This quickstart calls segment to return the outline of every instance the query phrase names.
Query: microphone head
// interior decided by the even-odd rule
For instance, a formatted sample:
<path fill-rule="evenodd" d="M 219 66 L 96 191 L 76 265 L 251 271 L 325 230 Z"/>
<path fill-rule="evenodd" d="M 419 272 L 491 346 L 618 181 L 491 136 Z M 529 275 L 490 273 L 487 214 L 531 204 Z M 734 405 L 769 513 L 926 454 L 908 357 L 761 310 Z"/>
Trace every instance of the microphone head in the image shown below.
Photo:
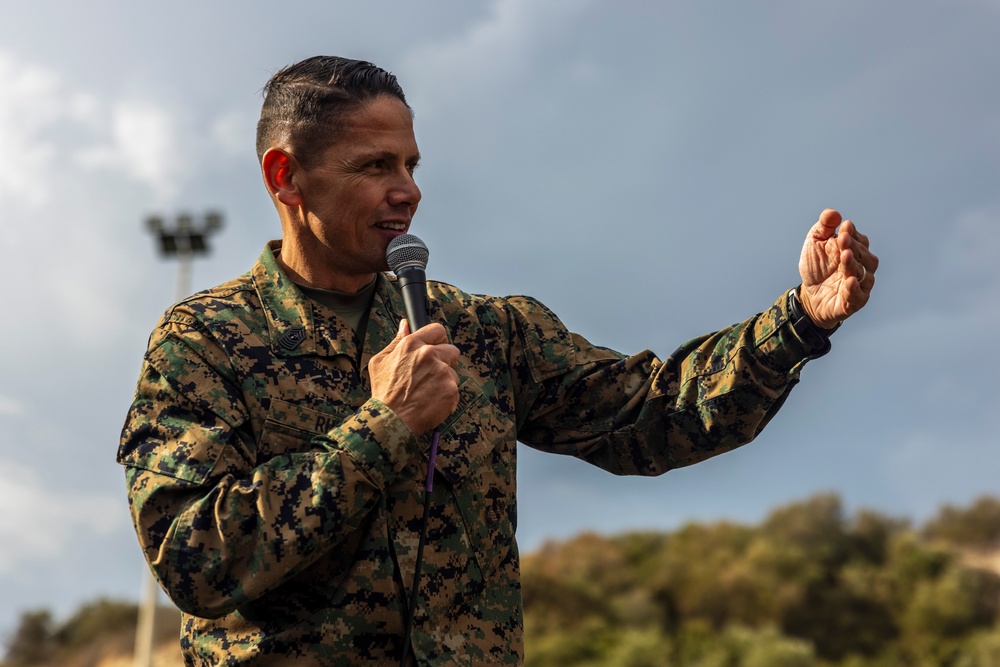
<path fill-rule="evenodd" d="M 397 274 L 402 270 L 415 267 L 425 270 L 429 257 L 429 251 L 426 245 L 416 236 L 409 234 L 403 234 L 392 239 L 388 245 L 386 252 L 386 260 L 390 269 Z"/>

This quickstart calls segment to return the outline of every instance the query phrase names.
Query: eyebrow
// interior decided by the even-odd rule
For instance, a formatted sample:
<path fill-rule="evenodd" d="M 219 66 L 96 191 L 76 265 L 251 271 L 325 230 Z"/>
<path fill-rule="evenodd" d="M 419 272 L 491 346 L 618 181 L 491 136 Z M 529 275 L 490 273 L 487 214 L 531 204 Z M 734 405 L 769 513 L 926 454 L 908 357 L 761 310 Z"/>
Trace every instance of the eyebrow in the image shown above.
<path fill-rule="evenodd" d="M 359 162 L 366 162 L 374 160 L 383 159 L 394 160 L 398 156 L 395 152 L 387 150 L 383 151 L 376 151 L 368 153 L 362 153 L 355 157 L 355 160 Z M 406 158 L 407 163 L 411 162 L 415 164 L 420 162 L 421 156 L 419 152 L 418 152 Z"/>

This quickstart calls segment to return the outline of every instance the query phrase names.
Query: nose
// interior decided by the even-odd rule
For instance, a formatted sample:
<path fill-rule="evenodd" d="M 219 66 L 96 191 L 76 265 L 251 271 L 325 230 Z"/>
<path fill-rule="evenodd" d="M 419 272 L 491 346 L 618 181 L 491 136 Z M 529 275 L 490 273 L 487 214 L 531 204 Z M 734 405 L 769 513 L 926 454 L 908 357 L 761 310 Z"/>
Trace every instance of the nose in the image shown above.
<path fill-rule="evenodd" d="M 389 194 L 389 203 L 394 206 L 401 206 L 416 207 L 422 197 L 421 192 L 414 179 L 412 173 L 408 170 L 404 170 L 400 176 L 397 182 Z"/>

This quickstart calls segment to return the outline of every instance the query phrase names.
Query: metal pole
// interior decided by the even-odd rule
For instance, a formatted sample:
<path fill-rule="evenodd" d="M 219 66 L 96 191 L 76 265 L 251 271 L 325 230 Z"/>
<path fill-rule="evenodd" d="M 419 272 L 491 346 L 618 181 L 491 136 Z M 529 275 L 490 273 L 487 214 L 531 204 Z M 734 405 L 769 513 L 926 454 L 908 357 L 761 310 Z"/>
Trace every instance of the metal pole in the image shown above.
<path fill-rule="evenodd" d="M 178 255 L 179 262 L 176 288 L 175 303 L 189 295 L 191 288 L 191 279 L 193 259 L 193 254 L 189 248 L 178 248 Z"/>
<path fill-rule="evenodd" d="M 152 654 L 156 616 L 156 610 L 159 586 L 149 570 L 144 570 L 143 582 L 142 586 L 143 596 L 138 612 L 139 613 L 133 667 L 152 667 Z"/>
<path fill-rule="evenodd" d="M 191 289 L 192 264 L 195 256 L 209 252 L 207 237 L 222 227 L 222 215 L 212 211 L 205 216 L 202 227 L 196 227 L 191 216 L 184 214 L 178 216 L 175 230 L 167 230 L 162 219 L 155 215 L 147 219 L 146 223 L 149 230 L 159 237 L 161 254 L 166 257 L 177 257 L 179 262 L 175 298 L 175 303 L 187 297 Z M 148 569 L 144 571 L 141 602 L 139 607 L 133 667 L 152 667 L 152 661 L 159 585 Z"/>

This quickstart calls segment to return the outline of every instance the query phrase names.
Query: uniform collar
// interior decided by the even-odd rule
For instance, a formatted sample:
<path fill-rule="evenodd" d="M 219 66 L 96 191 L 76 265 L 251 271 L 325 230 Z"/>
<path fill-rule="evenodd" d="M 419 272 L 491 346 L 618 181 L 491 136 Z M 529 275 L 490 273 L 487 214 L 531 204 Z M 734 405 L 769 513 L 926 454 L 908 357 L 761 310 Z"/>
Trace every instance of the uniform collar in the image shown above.
<path fill-rule="evenodd" d="M 265 247 L 258 261 L 251 270 L 251 276 L 265 313 L 272 354 L 279 357 L 314 355 L 326 356 L 347 355 L 353 360 L 358 359 L 357 342 L 350 327 L 332 312 L 306 298 L 301 291 L 285 274 L 277 262 L 276 255 L 281 246 L 281 241 L 271 241 Z M 370 358 L 388 344 L 395 336 L 405 308 L 394 277 L 388 274 L 379 274 L 376 285 L 360 360 L 362 369 L 366 367 Z M 317 322 L 317 313 L 323 318 Z"/>

